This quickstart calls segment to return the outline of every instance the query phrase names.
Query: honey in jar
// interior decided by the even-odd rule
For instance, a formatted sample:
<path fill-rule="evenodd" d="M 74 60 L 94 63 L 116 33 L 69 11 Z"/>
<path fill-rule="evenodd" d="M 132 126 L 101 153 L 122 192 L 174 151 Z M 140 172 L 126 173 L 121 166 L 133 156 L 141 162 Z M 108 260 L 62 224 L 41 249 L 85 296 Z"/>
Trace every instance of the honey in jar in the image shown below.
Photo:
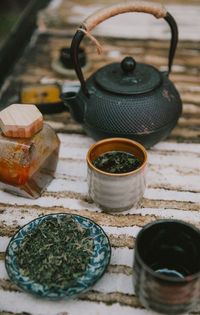
<path fill-rule="evenodd" d="M 35 105 L 29 104 L 12 104 L 0 112 L 0 125 L 1 129 L 0 140 L 0 188 L 4 190 L 24 197 L 33 198 L 39 197 L 47 185 L 49 184 L 53 177 L 57 165 L 60 143 L 59 139 L 54 130 L 47 124 L 43 122 L 43 118 L 41 113 Z"/>

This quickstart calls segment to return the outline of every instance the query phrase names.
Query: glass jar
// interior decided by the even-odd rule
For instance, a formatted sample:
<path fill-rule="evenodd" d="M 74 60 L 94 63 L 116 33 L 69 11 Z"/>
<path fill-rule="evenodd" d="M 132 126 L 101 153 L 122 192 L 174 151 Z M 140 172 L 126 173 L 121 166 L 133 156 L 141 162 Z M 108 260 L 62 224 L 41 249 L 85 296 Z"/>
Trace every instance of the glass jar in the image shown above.
<path fill-rule="evenodd" d="M 4 190 L 24 197 L 33 198 L 38 198 L 52 179 L 57 165 L 60 143 L 59 139 L 54 130 L 46 123 L 41 123 L 38 131 L 34 131 L 32 135 L 28 137 L 19 137 L 7 136 L 2 132 L 0 136 L 0 188 Z M 5 126 L 2 126 L 1 112 L 0 114 L 0 123 L 3 131 Z M 19 103 L 14 105 L 20 105 Z"/>

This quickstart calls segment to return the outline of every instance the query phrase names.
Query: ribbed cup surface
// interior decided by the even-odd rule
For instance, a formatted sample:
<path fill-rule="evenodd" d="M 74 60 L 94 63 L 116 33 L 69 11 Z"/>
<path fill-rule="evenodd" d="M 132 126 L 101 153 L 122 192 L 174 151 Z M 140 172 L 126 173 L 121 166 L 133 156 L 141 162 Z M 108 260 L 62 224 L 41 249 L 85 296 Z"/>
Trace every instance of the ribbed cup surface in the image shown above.
<path fill-rule="evenodd" d="M 123 211 L 137 205 L 143 196 L 146 185 L 146 167 L 147 155 L 146 151 L 142 145 L 129 139 L 121 138 L 109 138 L 98 142 L 93 145 L 88 152 L 87 156 L 88 170 L 88 191 L 89 195 L 97 205 L 99 205 L 103 210 L 110 211 Z M 102 171 L 95 167 L 92 162 L 94 160 L 100 155 L 110 151 L 124 151 L 135 155 L 141 161 L 141 166 L 137 169 L 133 171 L 125 173 L 115 174 Z"/>
<path fill-rule="evenodd" d="M 165 314 L 181 314 L 189 312 L 195 308 L 199 302 L 200 284 L 200 231 L 190 224 L 183 221 L 166 219 L 153 222 L 142 229 L 137 236 L 135 244 L 134 261 L 134 273 L 133 280 L 136 294 L 144 307 Z"/>
<path fill-rule="evenodd" d="M 140 302 L 145 308 L 149 309 L 165 314 L 183 314 L 188 312 L 194 309 L 197 305 L 199 301 L 200 283 L 199 277 L 187 283 L 185 282 L 181 282 L 179 283 L 162 280 L 156 278 L 143 269 L 136 257 L 134 265 L 134 277 L 133 275 L 135 289 L 135 293 L 139 298 Z"/>

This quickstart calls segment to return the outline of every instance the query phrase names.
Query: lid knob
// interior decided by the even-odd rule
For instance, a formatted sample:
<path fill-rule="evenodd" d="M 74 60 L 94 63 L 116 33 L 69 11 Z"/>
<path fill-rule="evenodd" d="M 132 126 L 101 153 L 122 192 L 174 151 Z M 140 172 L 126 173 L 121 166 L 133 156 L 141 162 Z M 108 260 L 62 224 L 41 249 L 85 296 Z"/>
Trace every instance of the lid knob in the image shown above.
<path fill-rule="evenodd" d="M 41 113 L 37 108 L 35 105 L 29 104 L 12 104 L 0 112 L 0 126 L 5 136 L 12 137 L 27 138 L 31 137 L 42 128 L 43 124 L 43 118 Z"/>
<path fill-rule="evenodd" d="M 124 73 L 128 73 L 133 71 L 136 65 L 136 63 L 134 59 L 132 57 L 128 56 L 124 58 L 121 63 L 121 67 L 124 72 Z"/>

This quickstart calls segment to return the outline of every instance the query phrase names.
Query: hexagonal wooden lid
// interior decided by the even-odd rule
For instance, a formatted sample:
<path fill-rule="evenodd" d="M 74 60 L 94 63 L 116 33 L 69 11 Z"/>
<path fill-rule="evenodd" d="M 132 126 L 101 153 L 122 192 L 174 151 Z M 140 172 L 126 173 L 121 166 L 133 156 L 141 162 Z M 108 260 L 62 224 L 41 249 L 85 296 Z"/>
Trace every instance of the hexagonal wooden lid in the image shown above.
<path fill-rule="evenodd" d="M 29 104 L 12 104 L 0 112 L 0 126 L 4 134 L 5 135 L 9 137 L 29 138 L 31 137 L 42 128 L 43 124 L 43 117 L 41 113 L 35 105 Z"/>

